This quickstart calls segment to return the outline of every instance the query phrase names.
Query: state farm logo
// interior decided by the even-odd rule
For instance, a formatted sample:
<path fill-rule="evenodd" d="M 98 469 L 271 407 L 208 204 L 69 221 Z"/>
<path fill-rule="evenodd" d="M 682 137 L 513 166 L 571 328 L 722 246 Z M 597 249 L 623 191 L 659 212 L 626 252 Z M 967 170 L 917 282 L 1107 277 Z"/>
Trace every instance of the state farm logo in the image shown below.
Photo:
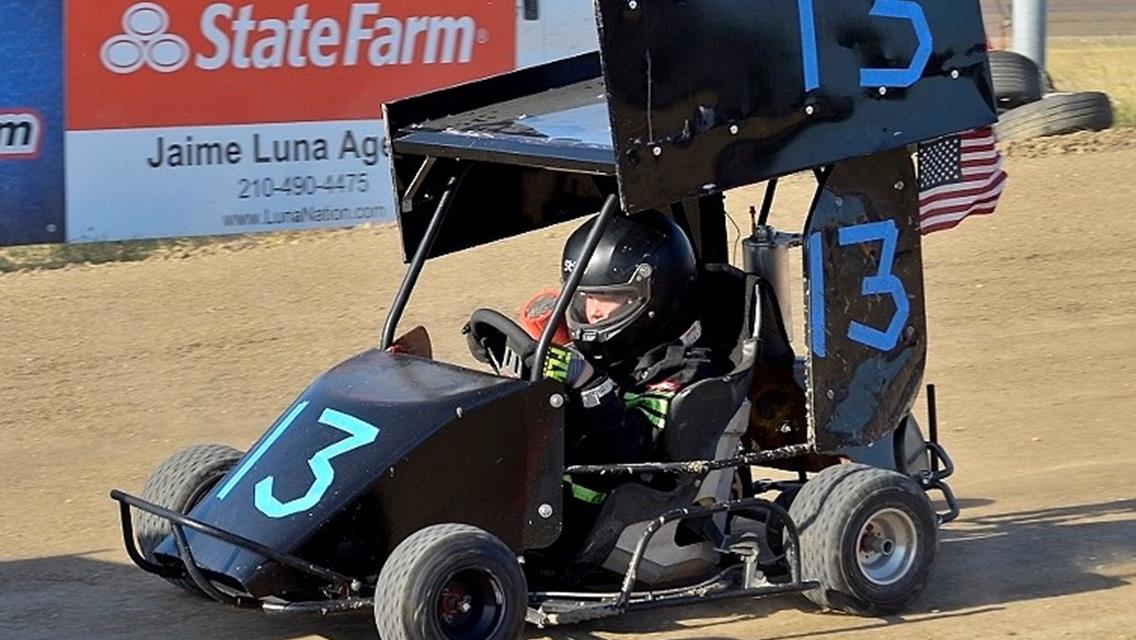
<path fill-rule="evenodd" d="M 111 38 L 104 43 L 101 53 L 102 62 L 110 71 L 120 74 L 131 74 L 146 65 L 158 72 L 169 73 L 184 67 L 190 59 L 190 47 L 184 38 L 167 33 L 170 25 L 169 15 L 163 7 L 153 2 L 142 2 L 127 8 L 121 24 L 126 32 Z"/>
<path fill-rule="evenodd" d="M 34 112 L 23 110 L 19 111 L 0 111 L 0 159 L 21 159 L 38 157 L 42 137 L 43 127 L 40 117 Z"/>
<path fill-rule="evenodd" d="M 258 69 L 353 66 L 366 64 L 374 67 L 421 64 L 467 64 L 472 62 L 476 46 L 487 44 L 490 38 L 488 30 L 480 28 L 472 16 L 420 16 L 396 17 L 382 14 L 382 2 L 351 3 L 346 23 L 337 17 L 312 15 L 310 3 L 296 6 L 290 17 L 277 16 L 259 17 L 253 4 L 242 5 L 239 9 L 227 3 L 212 3 L 204 9 L 199 20 L 200 37 L 208 46 L 194 55 L 186 39 L 169 32 L 171 22 L 167 10 L 153 2 L 140 2 L 126 9 L 122 22 L 125 31 L 103 43 L 101 59 L 106 68 L 117 74 L 131 74 L 146 66 L 163 73 L 175 72 L 192 62 L 194 67 L 206 71 L 225 69 Z"/>

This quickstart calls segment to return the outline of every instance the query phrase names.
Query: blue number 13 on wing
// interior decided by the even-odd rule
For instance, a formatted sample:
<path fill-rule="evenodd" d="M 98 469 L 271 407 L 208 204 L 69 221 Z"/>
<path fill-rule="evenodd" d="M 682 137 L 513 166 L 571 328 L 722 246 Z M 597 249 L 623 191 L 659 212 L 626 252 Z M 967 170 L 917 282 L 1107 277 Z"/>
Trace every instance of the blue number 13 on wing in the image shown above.
<path fill-rule="evenodd" d="M 259 481 L 255 486 L 255 505 L 258 510 L 271 518 L 281 518 L 308 510 L 316 506 L 334 482 L 335 470 L 331 463 L 334 458 L 374 442 L 380 431 L 377 427 L 347 414 L 329 408 L 324 410 L 319 419 L 319 423 L 347 433 L 350 437 L 335 443 L 315 453 L 307 462 L 315 479 L 304 495 L 284 503 L 274 496 L 274 477 L 270 475 Z M 252 453 L 245 460 L 241 466 L 227 481 L 218 492 L 218 499 L 223 500 L 257 462 L 308 406 L 309 402 L 303 402 L 292 409 Z"/>
<path fill-rule="evenodd" d="M 921 6 L 912 0 L 875 0 L 869 12 L 870 17 L 901 19 L 911 22 L 918 43 L 917 48 L 907 68 L 861 68 L 860 73 L 860 85 L 864 87 L 909 87 L 919 81 L 933 53 L 934 39 L 929 23 Z M 812 91 L 821 87 L 818 41 L 814 8 L 814 0 L 797 0 L 802 44 L 802 59 L 806 91 Z"/>

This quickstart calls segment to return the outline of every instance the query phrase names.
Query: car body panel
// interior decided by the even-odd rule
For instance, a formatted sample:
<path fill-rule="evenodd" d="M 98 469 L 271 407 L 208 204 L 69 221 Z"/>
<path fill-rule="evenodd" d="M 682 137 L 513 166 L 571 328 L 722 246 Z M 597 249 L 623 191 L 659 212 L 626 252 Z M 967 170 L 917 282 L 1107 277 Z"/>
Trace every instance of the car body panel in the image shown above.
<path fill-rule="evenodd" d="M 547 546 L 559 535 L 563 443 L 561 411 L 550 404 L 549 397 L 563 390 L 554 382 L 531 383 L 494 376 L 412 356 L 369 350 L 339 365 L 316 380 L 216 486 L 188 513 L 191 518 L 278 550 L 359 577 L 376 573 L 379 561 L 402 539 L 421 527 L 440 522 L 464 522 L 485 528 L 517 550 Z M 188 542 L 200 568 L 240 585 L 254 595 L 280 592 L 268 584 L 288 584 L 287 571 L 252 552 L 191 531 Z M 170 558 L 178 556 L 172 539 L 165 540 L 156 552 Z M 554 507 L 550 517 L 538 516 L 540 504 Z"/>

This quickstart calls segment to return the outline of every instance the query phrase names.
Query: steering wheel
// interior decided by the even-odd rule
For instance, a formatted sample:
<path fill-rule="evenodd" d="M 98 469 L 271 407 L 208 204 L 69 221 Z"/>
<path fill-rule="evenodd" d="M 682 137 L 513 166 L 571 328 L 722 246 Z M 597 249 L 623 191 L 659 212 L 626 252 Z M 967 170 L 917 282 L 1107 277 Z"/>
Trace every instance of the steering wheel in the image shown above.
<path fill-rule="evenodd" d="M 537 341 L 530 336 L 528 332 L 511 319 L 496 311 L 482 308 L 473 312 L 469 321 L 463 328 L 471 354 L 479 361 L 490 365 L 497 375 L 526 379 L 530 372 L 529 364 L 536 352 Z"/>

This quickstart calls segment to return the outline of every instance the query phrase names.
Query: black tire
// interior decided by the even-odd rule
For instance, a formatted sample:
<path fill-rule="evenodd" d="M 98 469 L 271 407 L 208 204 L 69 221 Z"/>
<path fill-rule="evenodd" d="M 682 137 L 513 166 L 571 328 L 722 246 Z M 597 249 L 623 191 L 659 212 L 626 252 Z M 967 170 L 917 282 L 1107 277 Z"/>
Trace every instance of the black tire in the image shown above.
<path fill-rule="evenodd" d="M 989 55 L 989 59 L 995 96 L 999 106 L 1006 109 L 1010 109 L 1039 100 L 1043 97 L 1043 81 L 1037 65 L 1030 59 L 1020 54 L 1010 51 L 991 51 Z"/>
<path fill-rule="evenodd" d="M 1065 134 L 1083 130 L 1098 131 L 1111 127 L 1113 123 L 1113 111 L 1108 96 L 1100 92 L 1049 93 L 1039 101 L 1002 113 L 994 127 L 998 139 L 1003 141 L 1031 139 L 1039 137 Z"/>
<path fill-rule="evenodd" d="M 765 538 L 768 554 L 765 559 L 759 558 L 759 567 L 768 573 L 786 573 L 789 565 L 785 552 L 785 529 L 784 522 L 774 514 L 770 513 L 765 525 Z M 791 513 L 791 507 L 801 489 L 797 487 L 791 487 L 778 494 L 774 503 Z"/>
<path fill-rule="evenodd" d="M 805 593 L 808 598 L 825 610 L 836 610 L 859 615 L 878 615 L 896 613 L 921 593 L 927 582 L 937 551 L 937 517 L 930 502 L 920 487 L 911 479 L 895 472 L 858 464 L 843 464 L 827 468 L 805 484 L 794 500 L 790 512 L 801 534 L 801 579 L 819 581 L 820 587 Z"/>
<path fill-rule="evenodd" d="M 145 484 L 141 495 L 142 499 L 180 513 L 188 513 L 192 508 L 241 458 L 242 454 L 239 450 L 223 445 L 208 444 L 192 446 L 171 456 L 152 472 Z M 173 528 L 169 521 L 140 510 L 134 510 L 132 520 L 140 551 L 147 560 L 154 561 L 154 551 L 165 538 L 172 534 Z M 172 578 L 168 581 L 199 597 L 207 597 L 189 578 Z"/>
<path fill-rule="evenodd" d="M 427 527 L 413 534 L 396 547 L 383 566 L 376 586 L 374 615 L 379 637 L 384 640 L 513 640 L 522 634 L 528 599 L 527 584 L 517 556 L 499 539 L 479 528 L 460 524 L 444 524 Z"/>

